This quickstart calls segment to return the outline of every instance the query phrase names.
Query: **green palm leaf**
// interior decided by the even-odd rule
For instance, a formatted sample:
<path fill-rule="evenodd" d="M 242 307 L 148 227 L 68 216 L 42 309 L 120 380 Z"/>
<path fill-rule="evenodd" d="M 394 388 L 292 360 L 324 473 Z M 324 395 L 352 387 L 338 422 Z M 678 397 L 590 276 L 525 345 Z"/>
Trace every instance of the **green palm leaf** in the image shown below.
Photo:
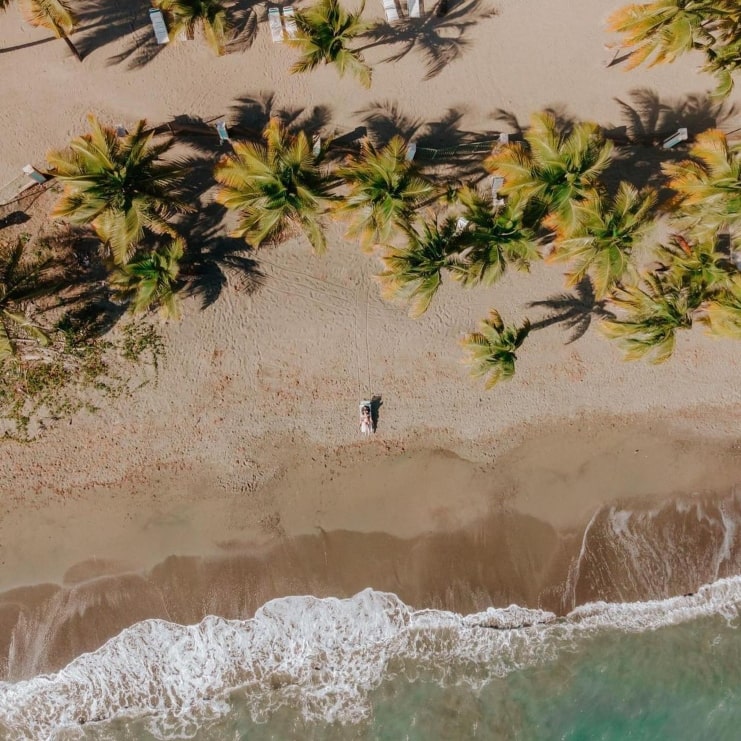
<path fill-rule="evenodd" d="M 49 152 L 48 159 L 65 191 L 52 212 L 52 216 L 66 219 L 76 224 L 91 224 L 102 241 L 109 246 L 117 264 L 125 264 L 146 232 L 174 234 L 174 228 L 167 222 L 173 215 L 194 210 L 183 199 L 183 180 L 188 168 L 184 162 L 162 161 L 161 156 L 169 151 L 173 142 L 155 143 L 152 134 L 144 133 L 145 121 L 140 121 L 134 131 L 125 137 L 118 137 L 115 131 L 102 125 L 92 114 L 89 118 L 91 133 L 75 138 L 66 150 Z"/>
<path fill-rule="evenodd" d="M 713 238 L 719 229 L 728 229 L 735 235 L 741 235 L 741 144 L 730 145 L 722 131 L 708 130 L 698 135 L 689 152 L 693 159 L 674 163 L 662 163 L 662 170 L 669 179 L 668 184 L 676 193 L 673 205 L 682 211 L 678 222 L 702 239 Z"/>
<path fill-rule="evenodd" d="M 370 87 L 372 70 L 365 62 L 360 52 L 349 47 L 350 42 L 370 29 L 370 24 L 363 22 L 361 18 L 365 3 L 363 1 L 358 11 L 351 14 L 341 6 L 338 0 L 320 0 L 306 10 L 298 10 L 295 15 L 298 32 L 297 38 L 288 39 L 288 43 L 301 51 L 303 56 L 291 67 L 291 73 L 302 73 L 312 70 L 321 63 L 334 64 L 341 77 L 348 73 L 356 77 L 364 87 Z"/>
<path fill-rule="evenodd" d="M 523 224 L 523 213 L 516 198 L 509 198 L 504 206 L 495 208 L 491 194 L 484 196 L 473 188 L 465 187 L 459 190 L 457 199 L 464 206 L 458 240 L 463 251 L 461 258 L 452 275 L 466 285 L 472 286 L 480 284 L 490 286 L 497 282 L 505 272 L 509 264 L 520 270 L 528 271 L 531 262 L 539 258 L 538 243 L 533 230 Z"/>
<path fill-rule="evenodd" d="M 322 152 L 315 156 L 308 138 L 304 132 L 293 135 L 287 132 L 277 119 L 272 119 L 263 131 L 265 145 L 234 141 L 234 154 L 225 158 L 216 166 L 214 175 L 221 187 L 216 196 L 217 201 L 228 208 L 240 212 L 239 228 L 233 233 L 257 247 L 265 241 L 279 239 L 293 227 L 301 228 L 317 253 L 327 249 L 320 219 L 331 199 L 331 175 L 321 169 Z"/>
<path fill-rule="evenodd" d="M 179 262 L 183 255 L 185 244 L 183 238 L 176 238 L 165 245 L 122 266 L 115 267 L 109 277 L 109 281 L 119 299 L 129 300 L 132 313 L 143 313 L 150 310 L 153 306 L 159 306 L 162 315 L 167 318 L 180 318 L 180 309 L 176 293 L 176 284 L 179 272 Z"/>
<path fill-rule="evenodd" d="M 405 230 L 410 228 L 410 220 L 415 210 L 434 193 L 433 185 L 420 176 L 417 166 L 407 159 L 407 147 L 401 137 L 395 136 L 383 149 L 377 150 L 368 139 L 363 141 L 359 156 L 350 158 L 347 164 L 338 170 L 338 174 L 348 186 L 348 192 L 335 209 L 336 213 L 349 216 L 351 220 L 348 237 L 360 237 L 361 244 L 365 247 L 389 242 L 395 229 Z"/>
<path fill-rule="evenodd" d="M 440 224 L 436 222 L 424 222 L 421 227 L 421 232 L 410 228 L 407 232 L 407 244 L 404 248 L 384 247 L 380 257 L 384 270 L 377 277 L 382 289 L 382 296 L 386 299 L 399 299 L 410 302 L 409 315 L 414 318 L 421 316 L 428 308 L 442 282 L 442 270 L 452 267 L 457 259 L 459 237 L 455 220 L 449 217 Z"/>
<path fill-rule="evenodd" d="M 576 224 L 569 237 L 557 237 L 550 260 L 571 262 L 572 268 L 567 274 L 567 286 L 577 285 L 587 274 L 591 278 L 597 298 L 603 298 L 614 286 L 633 274 L 632 254 L 654 225 L 653 209 L 656 202 L 656 193 L 650 189 L 639 191 L 628 183 L 622 182 L 614 199 L 610 201 L 596 191 L 586 195 L 575 209 Z"/>
<path fill-rule="evenodd" d="M 672 354 L 675 346 L 677 330 L 691 328 L 694 313 L 700 306 L 701 298 L 685 286 L 678 285 L 671 276 L 647 273 L 639 284 L 617 289 L 609 300 L 619 314 L 616 318 L 603 320 L 600 327 L 607 337 L 615 340 L 622 349 L 626 360 L 634 360 L 646 357 L 654 364 L 665 362 Z"/>
<path fill-rule="evenodd" d="M 559 128 L 554 116 L 549 113 L 538 113 L 533 115 L 530 128 L 525 135 L 527 147 L 518 141 L 499 147 L 484 161 L 484 167 L 493 174 L 504 178 L 501 195 L 516 196 L 522 205 L 532 201 L 547 211 L 546 226 L 568 234 L 577 224 L 576 206 L 595 188 L 600 176 L 612 159 L 613 144 L 605 140 L 598 126 L 590 123 L 576 123 L 568 133 Z"/>
<path fill-rule="evenodd" d="M 55 289 L 45 277 L 50 263 L 49 259 L 41 258 L 28 258 L 24 255 L 25 247 L 23 241 L 19 240 L 14 243 L 0 246 L 0 362 L 16 352 L 16 338 L 32 338 L 43 346 L 49 345 L 49 336 L 33 319 L 29 311 L 29 306 L 34 299 L 50 294 Z"/>
<path fill-rule="evenodd" d="M 469 365 L 472 376 L 484 379 L 484 387 L 488 390 L 501 381 L 510 379 L 514 375 L 517 356 L 516 351 L 523 343 L 530 331 L 530 322 L 526 318 L 520 326 L 506 326 L 497 311 L 492 308 L 488 317 L 480 322 L 479 331 L 468 334 L 460 341 L 466 353 L 465 362 Z"/>
<path fill-rule="evenodd" d="M 166 14 L 171 34 L 176 37 L 181 33 L 191 40 L 194 36 L 195 29 L 200 26 L 207 42 L 217 55 L 221 55 L 225 53 L 231 29 L 226 8 L 219 0 L 156 0 L 154 4 Z"/>

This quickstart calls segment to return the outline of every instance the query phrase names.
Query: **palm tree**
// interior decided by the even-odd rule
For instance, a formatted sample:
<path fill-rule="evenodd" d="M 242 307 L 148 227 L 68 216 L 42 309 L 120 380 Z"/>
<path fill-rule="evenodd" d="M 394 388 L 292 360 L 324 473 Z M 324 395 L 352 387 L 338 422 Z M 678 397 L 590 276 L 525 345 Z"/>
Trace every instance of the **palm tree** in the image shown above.
<path fill-rule="evenodd" d="M 436 221 L 422 223 L 421 233 L 412 228 L 407 230 L 407 246 L 403 248 L 385 247 L 381 255 L 384 270 L 377 277 L 382 289 L 382 296 L 386 299 L 400 298 L 411 302 L 409 312 L 410 317 L 417 318 L 427 310 L 442 281 L 442 271 L 455 265 L 457 258 L 459 235 L 455 219 L 449 217 L 440 224 Z"/>
<path fill-rule="evenodd" d="M 238 211 L 240 215 L 239 228 L 233 233 L 258 247 L 266 240 L 279 238 L 294 226 L 299 227 L 307 237 L 315 251 L 319 253 L 326 250 L 326 242 L 320 219 L 325 210 L 325 205 L 330 199 L 331 178 L 320 168 L 323 152 L 314 155 L 307 135 L 302 131 L 295 135 L 289 133 L 277 119 L 271 119 L 263 133 L 265 145 L 237 141 L 233 143 L 234 155 L 225 157 L 215 168 L 215 178 L 222 186 L 215 199 L 229 209 Z"/>
<path fill-rule="evenodd" d="M 548 213 L 544 224 L 552 229 L 558 228 L 562 233 L 569 233 L 576 225 L 576 206 L 594 188 L 599 176 L 611 161 L 613 144 L 605 139 L 596 123 L 577 122 L 568 132 L 559 127 L 554 116 L 546 112 L 533 114 L 531 125 L 524 137 L 527 145 L 516 141 L 496 148 L 483 164 L 490 173 L 504 177 L 504 183 L 500 190 L 502 195 L 517 195 L 522 204 L 531 202 Z"/>
<path fill-rule="evenodd" d="M 498 312 L 492 308 L 488 317 L 480 322 L 480 331 L 468 334 L 460 342 L 468 354 L 466 360 L 471 368 L 471 374 L 475 377 L 485 379 L 485 389 L 489 390 L 500 381 L 510 379 L 515 371 L 516 351 L 524 341 L 530 330 L 530 322 L 526 318 L 520 326 L 505 326 Z"/>
<path fill-rule="evenodd" d="M 28 304 L 33 300 L 51 292 L 51 285 L 42 279 L 49 265 L 49 259 L 24 259 L 24 242 L 20 239 L 14 243 L 0 246 L 0 363 L 15 353 L 17 349 L 17 337 L 25 337 L 35 340 L 43 346 L 49 345 L 49 337 L 32 319 L 27 309 Z"/>
<path fill-rule="evenodd" d="M 708 130 L 698 135 L 689 152 L 694 159 L 662 164 L 662 171 L 669 178 L 668 185 L 677 193 L 673 206 L 680 208 L 684 218 L 680 217 L 680 222 L 684 222 L 701 238 L 713 238 L 719 229 L 729 229 L 736 240 L 741 239 L 741 144 L 730 145 L 724 133 L 718 130 Z"/>
<path fill-rule="evenodd" d="M 473 188 L 467 186 L 458 190 L 457 199 L 464 207 L 460 223 L 461 232 L 459 237 L 465 258 L 457 267 L 453 276 L 465 285 L 492 285 L 501 278 L 510 264 L 519 270 L 528 271 L 532 261 L 539 257 L 538 244 L 534 231 L 523 224 L 523 214 L 516 197 L 510 197 L 503 206 L 495 206 L 490 195 L 483 196 Z"/>
<path fill-rule="evenodd" d="M 729 94 L 733 86 L 732 73 L 741 68 L 741 43 L 738 29 L 741 24 L 741 12 L 737 0 L 656 0 L 648 3 L 627 5 L 614 12 L 608 20 L 609 31 L 624 34 L 621 48 L 633 50 L 627 68 L 632 69 L 652 57 L 649 66 L 673 61 L 679 56 L 694 49 L 704 52 L 707 60 L 705 70 L 716 75 L 719 84 L 716 92 L 719 96 Z"/>
<path fill-rule="evenodd" d="M 741 277 L 736 276 L 728 290 L 721 293 L 706 305 L 704 314 L 700 320 L 707 325 L 709 334 L 721 338 L 741 339 Z"/>
<path fill-rule="evenodd" d="M 681 235 L 675 234 L 669 244 L 661 245 L 658 250 L 659 264 L 656 272 L 670 276 L 673 283 L 685 287 L 703 301 L 713 298 L 716 294 L 726 291 L 732 286 L 734 278 L 738 275 L 738 271 L 724 251 L 719 250 L 717 240 L 689 242 Z"/>
<path fill-rule="evenodd" d="M 192 40 L 195 34 L 196 27 L 200 25 L 208 45 L 220 56 L 225 54 L 227 43 L 229 39 L 230 26 L 227 11 L 220 0 L 155 0 L 155 5 L 167 14 L 171 33 L 176 37 L 181 33 L 185 33 L 186 37 Z"/>
<path fill-rule="evenodd" d="M 140 121 L 134 131 L 120 138 L 113 129 L 104 126 L 91 114 L 89 120 L 92 132 L 73 139 L 67 150 L 49 152 L 48 160 L 64 187 L 64 193 L 52 212 L 52 216 L 64 218 L 75 224 L 91 224 L 99 237 L 110 249 L 117 264 L 122 265 L 131 257 L 146 231 L 174 236 L 177 232 L 167 220 L 176 213 L 194 211 L 183 199 L 182 180 L 187 169 L 185 162 L 161 160 L 173 145 L 172 140 L 154 144 L 154 133 L 144 133 L 145 121 Z"/>
<path fill-rule="evenodd" d="M 77 21 L 68 4 L 63 0 L 17 0 L 22 14 L 31 25 L 45 28 L 53 33 L 55 37 L 63 39 L 78 60 L 82 61 L 81 55 L 68 36 L 73 31 Z M 0 11 L 5 10 L 9 7 L 12 0 L 0 0 Z"/>
<path fill-rule="evenodd" d="M 378 151 L 367 138 L 362 142 L 359 156 L 351 158 L 345 167 L 339 169 L 338 174 L 349 187 L 349 192 L 338 204 L 336 210 L 340 215 L 347 214 L 353 219 L 347 237 L 360 237 L 361 244 L 366 248 L 376 244 L 389 243 L 394 229 L 408 230 L 413 211 L 434 193 L 432 184 L 420 176 L 417 166 L 407 156 L 407 147 L 402 138 L 396 135 Z"/>
<path fill-rule="evenodd" d="M 183 255 L 185 246 L 184 240 L 179 237 L 170 241 L 165 245 L 133 260 L 125 265 L 115 266 L 109 278 L 110 283 L 119 299 L 131 301 L 130 308 L 134 314 L 143 313 L 158 305 L 163 316 L 167 318 L 180 318 L 180 308 L 176 293 L 176 283 L 179 272 L 179 262 Z"/>
<path fill-rule="evenodd" d="M 650 189 L 639 191 L 627 182 L 621 182 L 617 193 L 612 201 L 608 201 L 600 192 L 592 192 L 576 207 L 577 225 L 571 235 L 565 238 L 557 238 L 551 259 L 558 261 L 570 261 L 573 269 L 567 274 L 567 286 L 573 286 L 581 282 L 588 273 L 592 280 L 597 298 L 602 298 L 632 270 L 632 255 L 636 246 L 640 244 L 654 223 L 652 210 L 656 202 L 656 193 Z"/>
<path fill-rule="evenodd" d="M 288 43 L 300 50 L 303 55 L 291 68 L 291 73 L 301 73 L 313 70 L 321 63 L 335 65 L 341 78 L 348 71 L 357 78 L 364 87 L 370 87 L 372 72 L 359 51 L 349 48 L 348 43 L 368 30 L 372 25 L 361 20 L 365 4 L 363 0 L 358 11 L 351 14 L 341 6 L 338 0 L 319 0 L 316 4 L 305 10 L 300 10 L 295 13 L 298 35 L 293 39 L 288 39 Z"/>
<path fill-rule="evenodd" d="M 606 336 L 617 341 L 624 351 L 625 360 L 633 360 L 648 356 L 651 363 L 662 363 L 672 355 L 675 345 L 677 330 L 691 328 L 694 314 L 702 302 L 702 295 L 676 282 L 673 276 L 647 272 L 639 284 L 617 289 L 610 299 L 610 303 L 622 313 L 621 317 L 601 320 L 601 329 Z"/>

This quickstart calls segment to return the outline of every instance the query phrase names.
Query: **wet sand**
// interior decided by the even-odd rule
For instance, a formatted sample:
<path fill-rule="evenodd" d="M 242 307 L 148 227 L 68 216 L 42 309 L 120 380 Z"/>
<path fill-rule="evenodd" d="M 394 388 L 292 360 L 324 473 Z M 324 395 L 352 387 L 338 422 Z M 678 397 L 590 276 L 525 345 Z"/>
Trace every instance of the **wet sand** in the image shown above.
<path fill-rule="evenodd" d="M 0 526 L 6 560 L 4 591 L 0 597 L 0 668 L 3 676 L 15 680 L 60 668 L 81 652 L 93 650 L 130 624 L 153 617 L 190 625 L 210 614 L 245 619 L 269 599 L 288 594 L 347 597 L 367 587 L 395 593 L 409 605 L 469 612 L 513 603 L 562 613 L 583 602 L 644 600 L 692 592 L 705 583 L 741 570 L 741 537 L 735 536 L 741 517 L 741 449 L 732 434 L 695 438 L 658 420 L 652 424 L 611 417 L 595 423 L 529 430 L 524 441 L 487 462 L 442 449 L 389 450 L 373 443 L 345 456 L 314 453 L 279 473 L 253 495 L 273 501 L 273 520 L 256 528 L 243 525 L 251 521 L 246 495 L 221 491 L 205 474 L 196 480 L 169 475 L 122 489 L 102 489 L 79 499 L 60 500 L 42 513 L 19 515 Z M 24 515 L 41 524 L 34 539 L 25 538 Z M 244 521 L 235 516 L 241 503 L 246 509 Z"/>

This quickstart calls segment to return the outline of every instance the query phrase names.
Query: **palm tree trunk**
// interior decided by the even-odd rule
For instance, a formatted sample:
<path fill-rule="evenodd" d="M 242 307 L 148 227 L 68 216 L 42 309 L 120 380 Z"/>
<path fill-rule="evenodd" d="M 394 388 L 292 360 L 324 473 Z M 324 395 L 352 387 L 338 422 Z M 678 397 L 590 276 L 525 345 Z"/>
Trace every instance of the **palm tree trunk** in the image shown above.
<path fill-rule="evenodd" d="M 78 60 L 78 61 L 82 62 L 83 58 L 82 56 L 76 47 L 66 34 L 62 33 L 61 37 Z"/>

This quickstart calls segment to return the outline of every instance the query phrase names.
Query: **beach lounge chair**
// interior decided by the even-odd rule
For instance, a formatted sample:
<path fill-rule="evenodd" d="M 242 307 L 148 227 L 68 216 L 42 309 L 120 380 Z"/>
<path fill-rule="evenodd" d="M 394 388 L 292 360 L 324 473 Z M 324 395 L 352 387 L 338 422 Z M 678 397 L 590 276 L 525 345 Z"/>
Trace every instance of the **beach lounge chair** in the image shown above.
<path fill-rule="evenodd" d="M 687 128 L 679 128 L 673 135 L 663 141 L 662 147 L 665 149 L 669 149 L 684 141 L 688 140 L 688 132 Z"/>
<path fill-rule="evenodd" d="M 395 22 L 399 20 L 399 16 L 397 6 L 395 0 L 382 0 L 387 22 L 391 23 Z"/>
<path fill-rule="evenodd" d="M 25 174 L 33 181 L 40 184 L 46 182 L 47 178 L 46 176 L 36 170 L 31 164 L 26 164 L 22 169 Z"/>
<path fill-rule="evenodd" d="M 405 161 L 412 161 L 416 155 L 417 145 L 415 141 L 410 141 L 407 145 L 407 149 L 405 157 Z"/>
<path fill-rule="evenodd" d="M 295 12 L 293 7 L 288 6 L 288 7 L 283 8 L 283 19 L 286 35 L 288 39 L 295 39 L 298 35 L 298 28 L 295 19 Z"/>
<path fill-rule="evenodd" d="M 498 143 L 501 145 L 507 145 L 509 142 L 509 134 L 504 132 L 501 132 L 498 137 Z"/>
<path fill-rule="evenodd" d="M 420 0 L 408 0 L 408 14 L 410 18 L 420 18 Z"/>
<path fill-rule="evenodd" d="M 318 157 L 320 155 L 322 147 L 322 142 L 320 134 L 315 134 L 312 139 L 312 153 L 314 157 Z"/>
<path fill-rule="evenodd" d="M 503 176 L 492 176 L 491 180 L 492 200 L 494 207 L 498 207 L 504 205 L 505 202 L 503 198 L 498 198 L 498 193 L 501 188 L 504 184 L 505 180 Z"/>
<path fill-rule="evenodd" d="M 155 34 L 156 40 L 158 45 L 166 44 L 170 41 L 165 21 L 162 13 L 159 9 L 153 8 L 149 10 L 150 19 Z"/>
<path fill-rule="evenodd" d="M 283 29 L 281 20 L 280 11 L 277 7 L 272 7 L 268 9 L 268 23 L 273 43 L 283 42 Z"/>
<path fill-rule="evenodd" d="M 220 141 L 220 145 L 230 141 L 230 139 L 226 123 L 224 120 L 220 120 L 215 125 Z"/>
<path fill-rule="evenodd" d="M 466 228 L 470 222 L 464 217 L 459 217 L 456 222 L 456 229 L 455 233 L 458 234 L 462 233 Z"/>

